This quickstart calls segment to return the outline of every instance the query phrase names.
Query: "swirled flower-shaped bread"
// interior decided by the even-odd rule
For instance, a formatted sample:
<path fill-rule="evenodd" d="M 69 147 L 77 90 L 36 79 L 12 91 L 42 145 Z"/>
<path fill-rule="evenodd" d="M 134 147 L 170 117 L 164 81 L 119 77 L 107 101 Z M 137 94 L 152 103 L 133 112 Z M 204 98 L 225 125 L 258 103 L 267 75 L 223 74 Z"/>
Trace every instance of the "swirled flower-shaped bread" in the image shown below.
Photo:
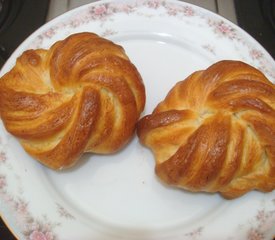
<path fill-rule="evenodd" d="M 17 60 L 16 65 L 0 79 L 0 109 L 1 117 L 7 130 L 18 138 L 26 151 L 45 165 L 55 170 L 72 166 L 84 152 L 105 153 L 112 153 L 123 147 L 133 135 L 137 121 L 144 107 L 145 101 L 145 90 L 141 77 L 136 68 L 130 61 L 122 47 L 93 33 L 80 33 L 72 35 L 61 41 L 56 42 L 49 50 L 42 49 L 25 51 Z"/>
<path fill-rule="evenodd" d="M 225 198 L 233 198 L 238 197 L 253 189 L 266 192 L 272 191 L 275 187 L 275 89 L 273 84 L 258 70 L 244 63 L 237 61 L 220 61 L 203 71 L 198 71 L 190 75 L 187 79 L 176 84 L 161 103 L 157 106 L 153 113 L 141 119 L 138 124 L 138 133 L 141 143 L 152 149 L 156 160 L 156 173 L 165 183 L 183 188 L 190 191 L 220 192 Z"/>

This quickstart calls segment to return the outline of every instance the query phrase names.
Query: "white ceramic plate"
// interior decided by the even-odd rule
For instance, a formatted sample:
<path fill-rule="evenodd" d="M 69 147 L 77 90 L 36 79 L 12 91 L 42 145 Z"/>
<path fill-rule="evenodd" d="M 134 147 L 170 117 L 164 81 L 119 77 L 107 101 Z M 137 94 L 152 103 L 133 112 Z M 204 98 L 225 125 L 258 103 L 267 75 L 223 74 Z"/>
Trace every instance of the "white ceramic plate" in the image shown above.
<path fill-rule="evenodd" d="M 87 154 L 81 159 L 80 164 L 70 170 L 58 172 L 47 169 L 35 161 L 24 152 L 16 139 L 7 133 L 1 123 L 0 130 L 0 211 L 2 216 L 18 238 L 32 240 L 105 240 L 137 239 L 141 240 L 184 239 L 200 240 L 245 239 L 254 240 L 271 239 L 275 234 L 275 191 L 269 193 L 251 192 L 238 199 L 229 201 L 216 194 L 191 193 L 166 187 L 160 183 L 154 173 L 154 160 L 150 151 L 139 144 L 137 137 L 125 148 L 115 155 L 103 156 Z M 1 71 L 1 76 L 13 66 L 17 57 L 28 48 L 47 48 L 56 41 L 76 32 L 91 31 L 114 41 L 124 47 L 129 57 L 139 70 L 144 80 L 147 93 L 147 102 L 144 114 L 150 113 L 157 103 L 162 100 L 172 86 L 196 70 L 203 69 L 215 62 L 224 59 L 240 59 L 262 70 L 271 81 L 275 81 L 275 63 L 268 53 L 246 33 L 225 19 L 201 8 L 177 1 L 138 0 L 126 1 L 114 1 L 103 1 L 81 7 L 65 14 L 48 23 L 33 34 L 16 50 Z"/>

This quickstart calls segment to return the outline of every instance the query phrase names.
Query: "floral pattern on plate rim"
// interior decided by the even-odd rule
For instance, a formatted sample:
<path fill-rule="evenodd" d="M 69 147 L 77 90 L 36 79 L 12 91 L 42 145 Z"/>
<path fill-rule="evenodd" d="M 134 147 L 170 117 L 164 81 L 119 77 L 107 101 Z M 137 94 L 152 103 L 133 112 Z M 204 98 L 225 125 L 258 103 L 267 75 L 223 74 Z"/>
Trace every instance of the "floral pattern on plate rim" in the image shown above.
<path fill-rule="evenodd" d="M 22 198 L 21 194 L 16 195 L 16 196 L 8 191 L 9 182 L 8 180 L 8 176 L 3 173 L 0 173 L 0 201 L 5 205 L 9 212 L 11 212 L 14 219 L 15 219 L 15 223 L 20 231 L 20 234 L 29 240 L 41 240 L 39 239 L 48 240 L 55 240 L 57 239 L 54 233 L 54 228 L 60 225 L 60 223 L 53 223 L 49 221 L 47 215 L 44 215 L 39 218 L 33 216 L 29 210 L 28 204 L 29 205 L 28 201 Z M 3 149 L 0 154 L 0 165 L 2 170 L 5 164 L 10 170 L 13 170 L 9 163 L 9 159 L 6 152 Z M 14 174 L 13 178 L 14 177 L 17 182 L 20 186 L 20 178 Z M 2 143 L 0 143 L 0 146 L 3 147 Z"/>
<path fill-rule="evenodd" d="M 13 177 L 17 182 L 19 190 L 23 187 L 20 186 L 21 178 L 15 173 L 11 176 L 7 175 L 0 171 L 0 201 L 4 204 L 15 220 L 15 223 L 20 231 L 20 234 L 29 240 L 57 240 L 58 238 L 55 233 L 54 229 L 59 226 L 61 226 L 62 221 L 56 222 L 50 221 L 49 217 L 45 214 L 39 217 L 37 216 L 34 217 L 29 208 L 29 202 L 22 197 L 24 190 L 18 191 L 17 195 L 13 194 L 8 191 L 9 185 L 9 177 Z M 13 172 L 13 168 L 9 161 L 8 153 L 6 151 L 6 146 L 2 142 L 1 136 L 0 138 L 0 165 L 1 169 L 6 168 Z M 59 214 L 60 218 L 64 218 L 66 220 L 73 220 L 76 218 L 68 212 L 60 203 L 56 203 L 56 210 Z"/>
<path fill-rule="evenodd" d="M 271 200 L 271 205 L 273 202 L 273 210 L 265 211 L 267 210 L 263 207 L 260 209 L 258 209 L 257 213 L 253 218 L 249 220 L 247 224 L 240 224 L 236 230 L 236 232 L 239 232 L 244 231 L 244 227 L 248 229 L 245 231 L 247 240 L 264 240 L 269 239 L 267 235 L 266 237 L 266 232 L 272 230 L 275 224 L 275 199 Z M 236 237 L 231 237 L 226 240 L 231 240 L 236 239 Z M 275 238 L 274 234 L 273 239 Z"/>
<path fill-rule="evenodd" d="M 30 45 L 35 48 L 39 48 L 45 39 L 50 39 L 62 28 L 66 28 L 75 29 L 81 25 L 93 21 L 99 21 L 103 28 L 105 22 L 117 13 L 132 14 L 134 13 L 146 17 L 152 17 L 152 16 L 139 11 L 139 7 L 147 7 L 151 9 L 156 9 L 163 8 L 167 16 L 182 18 L 186 17 L 190 18 L 196 16 L 200 17 L 206 21 L 208 25 L 218 37 L 223 37 L 233 41 L 241 42 L 249 50 L 249 55 L 253 60 L 258 61 L 260 69 L 275 78 L 275 72 L 265 63 L 264 53 L 260 50 L 250 45 L 243 39 L 242 34 L 231 24 L 223 20 L 219 20 L 210 17 L 202 11 L 200 11 L 188 4 L 178 4 L 161 0 L 145 0 L 140 1 L 135 1 L 131 3 L 101 3 L 90 6 L 71 18 L 69 21 L 60 22 L 41 33 Z M 5 174 L 0 172 L 0 199 L 15 216 L 17 226 L 25 238 L 31 240 L 57 240 L 58 236 L 54 232 L 57 227 L 61 225 L 62 220 L 59 222 L 51 222 L 46 215 L 38 217 L 34 217 L 28 208 L 28 202 L 20 196 L 15 196 L 8 192 L 9 181 Z M 275 220 L 275 199 L 272 200 L 274 209 L 267 211 L 264 206 L 260 209 L 255 217 L 247 224 L 239 226 L 238 231 L 245 231 L 248 240 L 261 240 L 265 239 L 265 230 L 270 229 L 270 224 L 274 224 Z M 200 227 L 183 235 L 192 240 L 202 239 L 205 226 Z M 57 210 L 61 219 L 71 220 L 75 219 L 63 206 L 56 202 Z M 5 165 L 12 168 L 9 164 L 9 160 L 5 151 L 1 149 L 0 156 L 0 165 Z M 106 37 L 117 34 L 115 30 L 102 28 L 101 37 Z M 204 49 L 215 55 L 215 47 L 209 43 L 201 46 Z M 2 142 L 0 138 L 0 148 L 4 149 Z"/>
<path fill-rule="evenodd" d="M 157 10 L 161 9 L 165 11 L 160 13 L 160 15 L 164 14 L 169 17 L 175 17 L 180 19 L 187 18 L 191 18 L 196 16 L 204 20 L 213 31 L 214 34 L 218 37 L 223 38 L 240 43 L 247 49 L 247 53 L 251 60 L 257 63 L 258 68 L 275 79 L 275 72 L 265 58 L 265 55 L 262 51 L 262 49 L 257 48 L 251 43 L 246 41 L 242 32 L 233 24 L 228 21 L 221 18 L 219 20 L 214 14 L 214 17 L 207 12 L 203 11 L 188 4 L 171 2 L 162 0 L 141 0 L 124 3 L 114 2 L 105 2 L 96 4 L 89 6 L 71 17 L 70 20 L 61 21 L 41 33 L 31 45 L 34 49 L 40 47 L 45 39 L 50 39 L 61 29 L 67 28 L 71 29 L 76 29 L 80 26 L 88 23 L 92 21 L 99 21 L 103 31 L 99 34 L 103 37 L 107 37 L 118 34 L 118 32 L 112 29 L 108 29 L 104 28 L 104 23 L 107 21 L 112 21 L 112 16 L 119 13 L 122 13 L 127 15 L 132 14 L 136 14 L 140 16 L 151 18 L 153 15 L 140 11 L 143 6 L 153 10 Z M 216 55 L 214 45 L 208 44 L 203 44 L 201 48 L 215 55 Z"/>

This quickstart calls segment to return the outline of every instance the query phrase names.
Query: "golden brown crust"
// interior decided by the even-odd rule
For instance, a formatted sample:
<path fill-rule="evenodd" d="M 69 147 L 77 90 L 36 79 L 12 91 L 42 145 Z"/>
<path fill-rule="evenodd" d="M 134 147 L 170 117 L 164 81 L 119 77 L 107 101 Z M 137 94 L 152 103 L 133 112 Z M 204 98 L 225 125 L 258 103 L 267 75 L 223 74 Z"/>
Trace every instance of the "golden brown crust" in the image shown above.
<path fill-rule="evenodd" d="M 0 109 L 1 117 L 8 131 L 19 138 L 25 150 L 45 165 L 54 169 L 59 169 L 72 166 L 84 152 L 111 153 L 119 150 L 127 143 L 132 136 L 138 119 L 145 105 L 145 90 L 141 77 L 136 68 L 130 61 L 122 47 L 93 33 L 79 33 L 72 35 L 61 41 L 56 42 L 49 50 L 42 49 L 25 51 L 18 59 L 14 68 L 0 79 Z"/>
<path fill-rule="evenodd" d="M 171 89 L 164 101 L 159 104 L 151 115 L 146 116 L 138 122 L 138 135 L 142 143 L 152 149 L 156 159 L 156 173 L 165 183 L 183 188 L 191 191 L 220 192 L 225 198 L 236 198 L 253 189 L 266 192 L 275 190 L 275 86 L 258 70 L 240 61 L 220 61 L 203 71 L 195 72 L 185 80 L 178 83 Z"/>

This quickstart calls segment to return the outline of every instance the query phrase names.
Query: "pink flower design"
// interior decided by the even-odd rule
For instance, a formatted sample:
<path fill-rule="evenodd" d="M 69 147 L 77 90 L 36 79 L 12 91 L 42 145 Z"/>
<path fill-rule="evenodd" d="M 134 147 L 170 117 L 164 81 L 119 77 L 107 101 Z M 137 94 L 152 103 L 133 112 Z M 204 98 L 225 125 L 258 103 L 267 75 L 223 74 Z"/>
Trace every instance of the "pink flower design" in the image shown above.
<path fill-rule="evenodd" d="M 113 35 L 117 33 L 118 32 L 111 30 L 113 29 L 107 29 L 100 35 L 103 37 L 105 37 Z"/>
<path fill-rule="evenodd" d="M 52 233 L 51 232 L 47 232 L 45 233 L 47 240 L 54 240 L 54 237 Z"/>
<path fill-rule="evenodd" d="M 58 211 L 60 216 L 68 219 L 74 219 L 74 216 L 73 216 L 63 207 L 59 204 L 57 202 L 56 206 L 57 204 Z"/>
<path fill-rule="evenodd" d="M 185 234 L 185 236 L 196 237 L 201 236 L 201 235 L 203 231 L 203 227 L 200 227 L 196 229 L 191 232 Z"/>
<path fill-rule="evenodd" d="M 24 233 L 26 237 L 30 240 L 52 240 L 56 239 L 56 237 L 53 233 L 52 230 L 55 226 L 49 223 L 44 223 L 36 221 L 32 221 L 32 217 L 26 212 L 24 220 L 25 219 L 29 219 L 30 223 L 26 225 L 26 229 Z"/>
<path fill-rule="evenodd" d="M 2 189 L 7 185 L 6 181 L 6 177 L 4 175 L 0 175 L 0 189 Z"/>
<path fill-rule="evenodd" d="M 32 232 L 29 237 L 30 240 L 54 240 L 54 237 L 52 233 L 50 232 L 43 233 L 43 232 L 35 230 L 35 231 Z"/>
<path fill-rule="evenodd" d="M 230 28 L 226 25 L 225 26 L 224 22 L 220 22 L 217 26 L 217 30 L 222 33 L 224 34 L 228 34 L 226 33 L 230 32 Z"/>
<path fill-rule="evenodd" d="M 112 8 L 108 5 L 106 4 L 102 4 L 97 6 L 92 6 L 89 10 L 89 15 L 88 19 L 91 20 L 106 20 L 106 17 L 112 13 L 115 12 L 115 9 L 111 9 L 114 11 L 110 11 L 110 8 Z"/>
<path fill-rule="evenodd" d="M 54 28 L 52 28 L 48 29 L 45 33 L 44 31 L 44 36 L 47 38 L 52 38 L 56 33 L 56 32 Z"/>
<path fill-rule="evenodd" d="M 257 216 L 256 214 L 256 219 L 261 222 L 265 221 L 266 217 L 265 211 L 263 210 L 259 210 Z"/>
<path fill-rule="evenodd" d="M 257 59 L 258 60 L 263 57 L 263 53 L 261 51 L 254 49 L 252 49 L 249 54 L 250 54 L 250 55 L 253 59 Z"/>
<path fill-rule="evenodd" d="M 1 151 L 0 154 L 0 163 L 3 162 L 4 163 L 5 162 L 7 158 L 5 152 Z"/>
<path fill-rule="evenodd" d="M 256 216 L 256 220 L 258 221 L 258 229 L 259 229 L 263 232 L 268 231 L 266 230 L 272 229 L 272 225 L 274 224 L 275 216 L 275 210 L 266 212 L 267 211 L 261 210 L 260 210 Z"/>
<path fill-rule="evenodd" d="M 36 231 L 35 230 L 39 229 L 40 226 L 39 225 L 37 222 L 33 222 L 29 225 L 29 229 L 32 231 Z"/>
<path fill-rule="evenodd" d="M 156 0 L 151 0 L 153 1 L 148 1 L 148 3 L 147 3 L 149 8 L 157 9 L 160 5 L 160 1 Z"/>
<path fill-rule="evenodd" d="M 179 13 L 178 12 L 177 8 L 169 7 L 167 10 L 167 14 L 171 16 L 175 16 Z"/>
<path fill-rule="evenodd" d="M 27 211 L 27 208 L 28 204 L 22 200 L 20 199 L 17 203 L 16 201 L 15 207 L 17 212 L 23 214 Z"/>
<path fill-rule="evenodd" d="M 212 46 L 209 44 L 204 44 L 206 45 L 202 45 L 202 48 L 206 50 L 215 55 L 216 53 L 215 54 L 215 50 L 214 46 Z"/>
<path fill-rule="evenodd" d="M 70 23 L 70 27 L 75 28 L 81 25 L 81 21 L 78 19 L 73 19 Z"/>
<path fill-rule="evenodd" d="M 103 15 L 107 12 L 107 8 L 103 5 L 100 5 L 98 6 L 93 9 L 93 13 L 96 15 L 102 16 Z"/>
<path fill-rule="evenodd" d="M 235 39 L 240 40 L 238 39 L 237 39 L 237 35 L 235 29 L 231 27 L 231 26 L 227 24 L 223 21 L 219 21 L 217 22 L 209 19 L 208 22 L 208 23 L 210 27 L 214 27 L 214 32 L 226 37 L 228 37 L 230 39 Z"/>
<path fill-rule="evenodd" d="M 184 12 L 183 10 L 185 16 L 194 16 L 195 14 L 194 9 L 193 8 L 189 6 L 185 6 L 184 8 Z"/>
<path fill-rule="evenodd" d="M 264 235 L 260 232 L 252 228 L 252 229 L 249 230 L 248 235 L 248 240 L 264 240 Z"/>
<path fill-rule="evenodd" d="M 118 3 L 114 5 L 109 5 L 108 9 L 108 13 L 118 13 L 120 12 L 128 14 L 134 11 L 134 10 L 136 6 L 137 5 L 133 5 L 122 3 Z"/>
<path fill-rule="evenodd" d="M 128 5 L 124 5 L 123 9 L 122 7 L 122 12 L 129 14 L 129 13 L 133 12 L 133 7 L 132 7 Z"/>

